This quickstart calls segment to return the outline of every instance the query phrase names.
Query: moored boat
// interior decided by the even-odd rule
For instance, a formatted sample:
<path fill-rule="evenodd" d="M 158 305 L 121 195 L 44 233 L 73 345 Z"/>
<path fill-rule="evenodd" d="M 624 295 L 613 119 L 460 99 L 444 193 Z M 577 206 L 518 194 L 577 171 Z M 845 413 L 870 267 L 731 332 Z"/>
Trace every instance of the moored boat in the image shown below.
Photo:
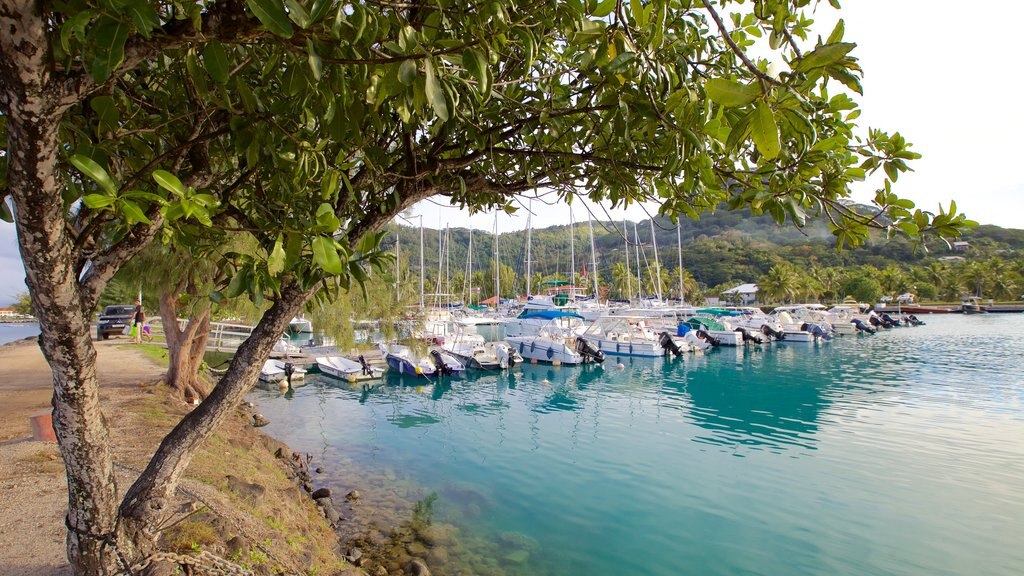
<path fill-rule="evenodd" d="M 337 378 L 350 381 L 367 380 L 380 378 L 382 370 L 369 364 L 361 354 L 356 361 L 342 356 L 322 356 L 315 359 L 321 373 Z"/>
<path fill-rule="evenodd" d="M 389 345 L 381 343 L 377 345 L 382 353 L 390 371 L 406 375 L 428 377 L 435 376 L 438 372 L 436 364 L 429 357 L 418 356 L 407 346 L 395 344 Z"/>
<path fill-rule="evenodd" d="M 289 362 L 280 360 L 269 359 L 265 361 L 260 373 L 259 380 L 265 383 L 275 383 L 287 380 L 290 382 L 304 380 L 306 372 L 301 366 L 297 366 Z"/>

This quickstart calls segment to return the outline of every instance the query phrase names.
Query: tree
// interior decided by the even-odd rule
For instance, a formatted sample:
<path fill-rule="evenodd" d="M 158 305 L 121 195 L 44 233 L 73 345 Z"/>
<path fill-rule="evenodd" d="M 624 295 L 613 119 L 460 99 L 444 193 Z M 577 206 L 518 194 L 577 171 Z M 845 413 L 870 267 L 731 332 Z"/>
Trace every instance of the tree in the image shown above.
<path fill-rule="evenodd" d="M 34 311 L 30 295 L 28 292 L 23 292 L 16 295 L 15 302 L 11 305 L 15 313 L 23 315 L 34 315 Z"/>
<path fill-rule="evenodd" d="M 808 41 L 808 2 L 775 0 L 746 4 L 632 2 L 439 4 L 256 0 L 187 3 L 135 1 L 128 10 L 100 5 L 0 0 L 0 105 L 4 158 L 0 180 L 0 217 L 15 220 L 30 293 L 41 324 L 41 347 L 54 373 L 54 422 L 69 484 L 68 553 L 77 574 L 114 570 L 115 555 L 102 552 L 112 537 L 133 557 L 152 549 L 153 528 L 196 448 L 234 408 L 257 377 L 259 367 L 289 320 L 308 304 L 314 307 L 366 282 L 369 268 L 388 268 L 378 230 L 416 201 L 439 194 L 468 209 L 512 209 L 511 196 L 546 186 L 568 201 L 579 193 L 617 205 L 656 198 L 664 215 L 696 215 L 721 203 L 802 225 L 808 214 L 829 218 L 839 247 L 863 243 L 873 225 L 897 234 L 953 236 L 970 223 L 954 206 L 930 214 L 897 197 L 889 188 L 916 155 L 900 134 L 854 133 L 854 99 L 830 89 L 841 84 L 858 93 L 860 69 L 840 23 L 826 39 Z M 225 274 L 210 297 L 242 296 L 270 305 L 212 393 L 170 433 L 119 505 L 105 423 L 100 414 L 89 319 L 113 274 L 155 240 L 177 246 L 212 243 L 231 232 L 250 235 L 255 250 L 222 254 L 215 264 Z M 874 175 L 882 180 L 872 214 L 860 214 L 843 203 L 850 182 Z M 763 34 L 790 69 L 774 76 L 743 51 Z"/>
<path fill-rule="evenodd" d="M 862 273 L 848 278 L 843 284 L 843 290 L 847 296 L 852 297 L 860 302 L 871 303 L 877 302 L 882 293 L 882 288 L 878 281 L 869 275 Z"/>
<path fill-rule="evenodd" d="M 779 263 L 771 268 L 766 275 L 761 277 L 757 282 L 759 291 L 765 295 L 758 298 L 764 301 L 790 303 L 797 296 L 799 287 L 799 277 L 794 267 L 786 263 Z"/>

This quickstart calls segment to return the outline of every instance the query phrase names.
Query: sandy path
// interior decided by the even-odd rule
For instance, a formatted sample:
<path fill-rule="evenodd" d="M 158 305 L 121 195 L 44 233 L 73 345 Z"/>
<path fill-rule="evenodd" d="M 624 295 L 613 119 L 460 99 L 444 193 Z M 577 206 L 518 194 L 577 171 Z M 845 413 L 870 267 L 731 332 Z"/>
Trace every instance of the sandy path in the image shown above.
<path fill-rule="evenodd" d="M 33 339 L 0 346 L 0 574 L 7 576 L 48 576 L 70 574 L 65 554 L 63 519 L 66 509 L 66 483 L 63 466 L 55 444 L 32 441 L 29 415 L 50 409 L 52 382 L 50 370 Z M 96 341 L 102 407 L 113 430 L 115 452 L 121 462 L 145 454 L 152 446 L 136 442 L 132 449 L 117 449 L 127 445 L 119 428 L 118 407 L 142 385 L 154 383 L 165 372 L 124 340 Z M 131 479 L 121 478 L 118 485 L 123 489 Z"/>

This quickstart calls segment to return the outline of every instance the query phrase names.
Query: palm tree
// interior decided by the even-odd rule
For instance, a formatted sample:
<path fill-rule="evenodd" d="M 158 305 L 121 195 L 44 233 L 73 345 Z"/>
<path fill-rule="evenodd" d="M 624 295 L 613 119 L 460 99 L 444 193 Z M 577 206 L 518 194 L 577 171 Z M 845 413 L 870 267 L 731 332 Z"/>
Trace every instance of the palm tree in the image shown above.
<path fill-rule="evenodd" d="M 905 291 L 909 286 L 908 277 L 904 271 L 894 266 L 890 266 L 881 271 L 878 278 L 880 284 L 887 295 L 896 295 Z"/>
<path fill-rule="evenodd" d="M 781 263 L 772 267 L 767 274 L 761 277 L 758 282 L 759 291 L 767 296 L 762 299 L 777 302 L 781 301 L 790 303 L 796 298 L 798 278 L 794 267 L 787 263 Z"/>
<path fill-rule="evenodd" d="M 846 273 L 842 268 L 834 267 L 821 268 L 817 267 L 812 269 L 811 276 L 819 283 L 821 290 L 820 295 L 828 299 L 837 301 L 840 297 L 842 284 L 846 277 Z"/>
<path fill-rule="evenodd" d="M 700 288 L 698 283 L 692 274 L 686 268 L 681 269 L 677 267 L 670 275 L 669 286 L 670 284 L 670 292 L 678 298 L 679 286 L 680 269 L 682 271 L 684 295 L 687 300 L 692 301 L 696 301 L 696 297 L 700 292 Z"/>
<path fill-rule="evenodd" d="M 635 286 L 632 276 L 625 263 L 620 261 L 613 264 L 610 271 L 612 282 L 612 293 L 618 298 L 629 298 L 633 295 L 629 294 L 629 287 Z"/>
<path fill-rule="evenodd" d="M 965 287 L 976 297 L 982 297 L 984 292 L 990 281 L 990 274 L 989 270 L 983 263 L 974 261 L 967 264 L 961 271 L 960 277 Z"/>

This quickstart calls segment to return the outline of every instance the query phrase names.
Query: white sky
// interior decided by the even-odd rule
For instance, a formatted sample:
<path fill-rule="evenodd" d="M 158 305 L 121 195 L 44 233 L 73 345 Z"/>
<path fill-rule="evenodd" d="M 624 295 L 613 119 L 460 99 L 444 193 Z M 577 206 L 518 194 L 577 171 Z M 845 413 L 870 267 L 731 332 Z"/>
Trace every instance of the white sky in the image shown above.
<path fill-rule="evenodd" d="M 866 71 L 863 81 L 865 96 L 857 98 L 863 111 L 859 124 L 902 133 L 924 157 L 912 164 L 915 172 L 901 176 L 895 191 L 931 211 L 955 198 L 960 209 L 977 222 L 1024 229 L 1024 170 L 1016 169 L 1024 127 L 1024 115 L 1019 106 L 1024 87 L 1017 65 L 1019 26 L 1024 20 L 1024 3 L 1017 0 L 989 0 L 981 13 L 969 3 L 946 0 L 845 0 L 842 15 L 846 23 L 846 40 L 859 44 L 853 53 Z M 7 305 L 16 293 L 26 290 L 12 224 L 0 223 L 0 305 Z M 437 227 L 442 223 L 493 230 L 494 215 L 481 214 L 471 217 L 459 210 L 421 201 L 412 212 L 423 215 L 426 226 Z M 549 206 L 534 202 L 534 227 L 569 223 L 569 209 L 564 206 Z M 837 14 L 823 1 L 817 18 L 822 36 L 830 33 Z M 525 228 L 525 210 L 514 216 L 499 215 L 499 231 Z M 611 216 L 636 220 L 648 217 L 638 206 L 627 213 L 616 211 Z M 572 208 L 576 221 L 584 222 L 588 211 L 579 203 Z M 856 192 L 859 200 L 869 199 L 876 182 Z M 984 17 L 984 26 L 976 25 L 978 17 Z"/>
<path fill-rule="evenodd" d="M 1024 229 L 1024 171 L 1015 169 L 1024 129 L 1024 113 L 1019 109 L 1024 81 L 1016 67 L 1020 23 L 1024 21 L 1024 3 L 1019 0 L 992 0 L 985 3 L 984 27 L 971 23 L 980 15 L 967 3 L 944 0 L 844 0 L 842 14 L 847 29 L 844 40 L 858 43 L 854 53 L 864 70 L 864 97 L 854 95 L 861 106 L 860 126 L 900 132 L 924 158 L 911 164 L 914 172 L 902 175 L 893 191 L 933 212 L 955 199 L 960 210 L 979 223 Z M 494 215 L 469 216 L 453 208 L 442 208 L 427 200 L 415 206 L 413 214 L 423 214 L 427 226 L 437 227 L 440 222 L 493 230 Z M 568 223 L 568 207 L 534 203 L 534 228 Z M 822 1 L 815 23 L 823 37 L 830 33 L 840 13 Z M 525 210 L 514 216 L 499 215 L 499 231 L 526 228 Z M 881 181 L 873 180 L 854 190 L 856 200 L 869 201 Z M 612 212 L 614 218 L 646 219 L 643 209 Z M 579 221 L 586 218 L 586 208 L 574 204 L 573 215 Z"/>

